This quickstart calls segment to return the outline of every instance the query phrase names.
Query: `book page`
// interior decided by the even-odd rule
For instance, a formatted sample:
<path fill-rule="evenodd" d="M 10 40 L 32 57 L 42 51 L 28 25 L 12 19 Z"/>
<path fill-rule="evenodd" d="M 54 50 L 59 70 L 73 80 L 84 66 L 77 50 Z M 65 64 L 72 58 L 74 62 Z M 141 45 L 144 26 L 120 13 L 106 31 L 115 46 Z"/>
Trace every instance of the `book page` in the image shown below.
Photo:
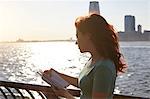
<path fill-rule="evenodd" d="M 59 73 L 58 75 L 55 71 L 51 71 L 51 74 L 47 75 L 42 75 L 42 72 L 38 72 L 42 77 L 44 81 L 45 81 L 49 84 L 54 86 L 58 88 L 65 88 L 70 85 L 67 81 L 65 81 L 60 75 L 59 77 Z"/>

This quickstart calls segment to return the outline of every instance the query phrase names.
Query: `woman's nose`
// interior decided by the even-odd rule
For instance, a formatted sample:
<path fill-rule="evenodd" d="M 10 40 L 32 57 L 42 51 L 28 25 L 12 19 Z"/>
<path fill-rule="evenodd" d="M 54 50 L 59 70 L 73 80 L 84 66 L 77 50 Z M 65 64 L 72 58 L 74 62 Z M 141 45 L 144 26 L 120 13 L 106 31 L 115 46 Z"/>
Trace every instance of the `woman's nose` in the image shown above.
<path fill-rule="evenodd" d="M 78 44 L 77 40 L 75 43 L 76 44 Z"/>

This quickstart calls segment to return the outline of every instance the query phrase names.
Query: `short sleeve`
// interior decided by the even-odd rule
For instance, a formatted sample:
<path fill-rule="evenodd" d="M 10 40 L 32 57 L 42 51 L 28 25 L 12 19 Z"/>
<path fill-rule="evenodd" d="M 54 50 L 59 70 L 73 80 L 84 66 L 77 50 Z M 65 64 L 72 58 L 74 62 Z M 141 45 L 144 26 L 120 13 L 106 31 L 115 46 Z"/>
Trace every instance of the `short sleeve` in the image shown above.
<path fill-rule="evenodd" d="M 99 92 L 106 93 L 110 94 L 112 87 L 114 83 L 113 82 L 113 77 L 112 73 L 110 69 L 105 67 L 104 65 L 102 68 L 97 68 L 94 73 L 93 78 L 93 87 L 92 91 L 95 92 Z"/>

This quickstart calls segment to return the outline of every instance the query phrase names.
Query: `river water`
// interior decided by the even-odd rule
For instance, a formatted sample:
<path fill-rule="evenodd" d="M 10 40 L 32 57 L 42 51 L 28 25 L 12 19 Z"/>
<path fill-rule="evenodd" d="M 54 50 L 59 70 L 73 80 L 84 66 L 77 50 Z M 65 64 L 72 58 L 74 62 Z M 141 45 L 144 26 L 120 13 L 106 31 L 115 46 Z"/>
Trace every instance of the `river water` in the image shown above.
<path fill-rule="evenodd" d="M 75 44 L 75 42 L 38 42 L 32 43 L 34 42 L 30 43 L 0 43 L 0 80 L 12 81 L 28 83 L 33 84 L 41 84 L 45 85 L 46 84 L 36 72 L 40 70 L 44 70 L 46 69 L 53 68 L 63 73 L 76 77 L 78 77 L 79 74 L 84 65 L 89 58 L 91 56 L 87 53 L 83 54 L 80 53 L 78 48 Z M 121 51 L 124 55 L 128 64 L 128 68 L 127 72 L 117 77 L 115 92 L 121 94 L 126 95 L 130 95 L 144 97 L 150 97 L 150 42 L 122 42 L 120 43 L 121 47 Z"/>

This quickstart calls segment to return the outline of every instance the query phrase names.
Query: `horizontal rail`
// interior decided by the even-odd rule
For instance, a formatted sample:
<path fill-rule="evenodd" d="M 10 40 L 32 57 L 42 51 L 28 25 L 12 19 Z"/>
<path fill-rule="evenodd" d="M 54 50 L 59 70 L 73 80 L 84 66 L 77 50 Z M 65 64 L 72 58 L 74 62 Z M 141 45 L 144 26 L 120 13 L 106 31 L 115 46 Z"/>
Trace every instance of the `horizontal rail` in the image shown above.
<path fill-rule="evenodd" d="M 4 90 L 3 92 L 1 87 L 5 87 L 6 89 L 10 91 L 9 88 L 13 88 L 18 90 L 21 97 L 23 97 L 22 93 L 21 95 L 19 89 L 23 89 L 27 91 L 30 95 L 32 98 L 33 99 L 34 99 L 34 97 L 30 91 L 36 91 L 42 98 L 43 99 L 58 99 L 57 96 L 56 97 L 53 91 L 50 86 L 39 85 L 31 84 L 22 83 L 16 82 L 0 81 L 0 90 L 2 91 L 0 91 L 3 95 L 4 94 Z M 114 97 L 112 98 L 117 99 L 150 99 L 150 98 L 139 97 L 133 96 L 128 96 L 124 95 L 114 94 Z M 80 97 L 80 90 L 68 89 L 68 90 L 73 96 Z M 13 98 L 14 96 L 11 92 L 12 96 Z M 4 97 L 6 97 L 5 94 Z M 43 98 L 44 97 L 46 98 Z"/>

